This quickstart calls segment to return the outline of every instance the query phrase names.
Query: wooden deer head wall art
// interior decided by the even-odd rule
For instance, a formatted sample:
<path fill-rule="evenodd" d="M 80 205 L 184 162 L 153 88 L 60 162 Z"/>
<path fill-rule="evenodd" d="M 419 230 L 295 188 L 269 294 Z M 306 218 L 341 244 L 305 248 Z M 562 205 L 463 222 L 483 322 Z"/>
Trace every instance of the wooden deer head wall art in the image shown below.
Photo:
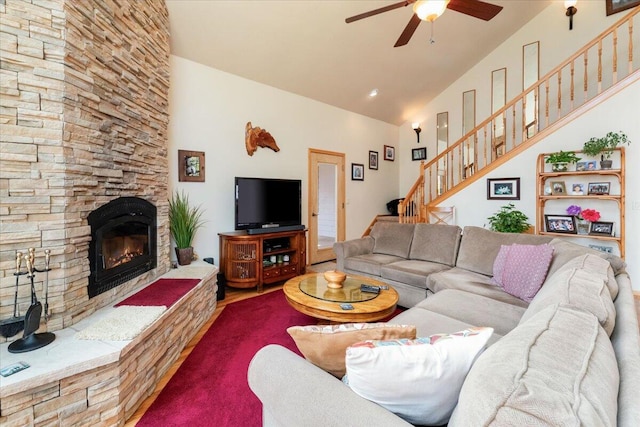
<path fill-rule="evenodd" d="M 247 153 L 252 156 L 258 147 L 266 147 L 271 149 L 276 152 L 280 150 L 271 134 L 259 127 L 252 127 L 251 122 L 247 122 L 245 129 L 245 142 Z"/>

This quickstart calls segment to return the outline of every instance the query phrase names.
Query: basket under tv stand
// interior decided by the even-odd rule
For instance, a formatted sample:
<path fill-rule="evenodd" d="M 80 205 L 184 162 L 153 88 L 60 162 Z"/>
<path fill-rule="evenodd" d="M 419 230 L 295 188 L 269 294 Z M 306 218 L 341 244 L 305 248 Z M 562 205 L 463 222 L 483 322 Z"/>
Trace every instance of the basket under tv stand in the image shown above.
<path fill-rule="evenodd" d="M 251 234 L 245 230 L 219 233 L 220 253 L 220 268 L 225 277 L 227 285 L 234 288 L 250 288 L 257 287 L 257 292 L 262 292 L 264 284 L 280 282 L 305 273 L 306 267 L 306 230 L 297 226 L 293 230 L 269 229 L 265 233 L 262 228 L 258 234 Z"/>

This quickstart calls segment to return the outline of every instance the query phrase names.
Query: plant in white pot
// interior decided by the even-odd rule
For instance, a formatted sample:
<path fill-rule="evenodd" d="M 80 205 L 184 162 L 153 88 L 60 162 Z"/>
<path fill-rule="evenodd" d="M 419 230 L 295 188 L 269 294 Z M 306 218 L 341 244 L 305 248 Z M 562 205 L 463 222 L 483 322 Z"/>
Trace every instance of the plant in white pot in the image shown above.
<path fill-rule="evenodd" d="M 595 157 L 599 155 L 601 160 L 600 164 L 602 169 L 611 169 L 612 165 L 611 155 L 612 155 L 615 148 L 619 145 L 628 145 L 632 142 L 628 138 L 621 130 L 620 132 L 609 132 L 603 137 L 592 137 L 591 139 L 584 143 L 583 149 L 583 153 L 589 156 Z"/>
<path fill-rule="evenodd" d="M 176 192 L 169 201 L 169 215 L 170 233 L 174 240 L 176 245 L 175 250 L 179 265 L 186 265 L 190 264 L 193 258 L 193 251 L 192 242 L 196 232 L 203 224 L 202 216 L 203 212 L 200 206 L 192 207 L 189 202 L 188 196 L 183 192 Z"/>

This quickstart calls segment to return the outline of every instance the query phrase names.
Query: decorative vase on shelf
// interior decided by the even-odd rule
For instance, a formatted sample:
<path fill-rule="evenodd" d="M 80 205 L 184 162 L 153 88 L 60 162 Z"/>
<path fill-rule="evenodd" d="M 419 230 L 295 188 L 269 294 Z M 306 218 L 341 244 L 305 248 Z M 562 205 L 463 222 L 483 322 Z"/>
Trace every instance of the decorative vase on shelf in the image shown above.
<path fill-rule="evenodd" d="M 576 219 L 576 222 L 577 234 L 584 235 L 588 235 L 590 230 L 590 223 L 588 220 L 582 219 Z"/>
<path fill-rule="evenodd" d="M 189 265 L 191 262 L 193 258 L 193 247 L 181 248 L 177 248 L 176 246 L 175 250 L 179 265 Z"/>
<path fill-rule="evenodd" d="M 559 162 L 557 163 L 553 163 L 552 166 L 552 171 L 555 172 L 567 172 L 568 170 L 568 163 L 564 162 Z"/>
<path fill-rule="evenodd" d="M 611 169 L 613 161 L 610 159 L 604 159 L 600 161 L 600 165 L 601 169 Z"/>

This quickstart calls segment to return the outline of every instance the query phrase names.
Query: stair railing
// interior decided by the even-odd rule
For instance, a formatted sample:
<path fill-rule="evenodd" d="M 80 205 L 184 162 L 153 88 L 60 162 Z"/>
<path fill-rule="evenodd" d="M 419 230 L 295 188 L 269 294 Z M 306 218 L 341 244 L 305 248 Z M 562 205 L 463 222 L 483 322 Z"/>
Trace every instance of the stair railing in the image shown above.
<path fill-rule="evenodd" d="M 634 23 L 640 22 L 640 6 L 638 6 L 511 101 L 426 164 L 421 163 L 420 175 L 399 206 L 399 221 L 406 223 L 427 222 L 426 205 L 445 199 L 447 193 L 464 187 L 539 140 L 536 135 L 565 117 L 640 69 L 640 39 L 634 32 Z"/>

